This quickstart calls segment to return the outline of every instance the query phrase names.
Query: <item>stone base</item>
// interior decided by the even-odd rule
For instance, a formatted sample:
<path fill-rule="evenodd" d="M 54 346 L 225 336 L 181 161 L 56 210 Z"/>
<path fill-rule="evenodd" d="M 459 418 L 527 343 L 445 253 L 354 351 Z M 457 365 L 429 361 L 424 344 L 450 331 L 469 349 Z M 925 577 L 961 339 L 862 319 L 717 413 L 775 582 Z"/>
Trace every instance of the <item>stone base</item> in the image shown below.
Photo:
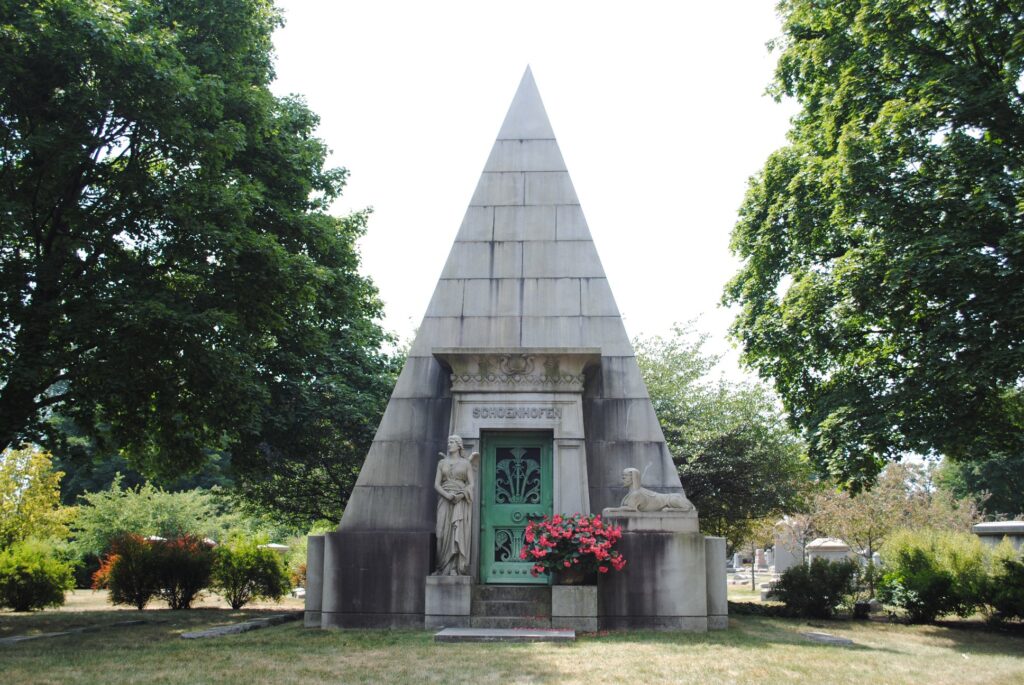
<path fill-rule="evenodd" d="M 707 620 L 708 624 L 708 630 L 727 630 L 729 626 L 729 621 L 728 616 L 709 616 Z"/>
<path fill-rule="evenodd" d="M 564 586 L 555 585 L 551 587 L 551 628 L 556 629 L 566 629 L 581 632 L 596 632 L 598 628 L 598 590 L 596 585 Z"/>
<path fill-rule="evenodd" d="M 315 536 L 310 535 L 307 539 L 307 559 L 306 570 L 304 627 L 319 628 L 321 617 L 324 561 L 324 539 L 323 535 Z"/>
<path fill-rule="evenodd" d="M 709 625 L 708 617 L 702 616 L 656 616 L 639 615 L 635 616 L 602 616 L 600 620 L 601 630 L 615 630 L 638 629 L 691 632 L 707 632 Z"/>
<path fill-rule="evenodd" d="M 726 542 L 723 537 L 704 537 L 705 543 L 706 583 L 708 622 L 709 630 L 727 629 L 728 625 L 727 577 L 725 569 L 726 555 Z"/>
<path fill-rule="evenodd" d="M 319 611 L 310 611 L 308 610 L 304 612 L 304 627 L 309 628 L 320 628 L 322 619 L 321 612 Z"/>
<path fill-rule="evenodd" d="M 461 627 L 470 627 L 470 621 L 472 580 L 470 576 L 427 576 L 425 582 L 425 611 L 424 624 L 426 628 Z"/>
<path fill-rule="evenodd" d="M 422 628 L 424 624 L 424 578 L 430 573 L 433 548 L 431 531 L 338 531 L 324 535 L 324 551 L 321 617 L 322 628 Z"/>
<path fill-rule="evenodd" d="M 677 510 L 665 510 L 653 512 L 646 512 L 613 508 L 605 508 L 602 513 L 602 519 L 613 518 L 615 524 L 621 526 L 623 532 L 644 531 L 689 533 L 699 533 L 699 522 L 696 510 L 685 512 Z"/>
<path fill-rule="evenodd" d="M 637 516 L 637 512 L 620 513 L 605 509 L 604 516 L 607 523 L 624 527 L 619 549 L 628 562 L 623 571 L 602 577 L 599 591 L 601 604 L 600 625 L 602 629 L 644 628 L 662 630 L 706 631 L 708 627 L 708 606 L 706 550 L 705 539 L 699 532 L 683 532 L 676 530 L 645 530 L 646 526 L 654 524 L 658 516 Z M 669 527 L 686 528 L 697 519 L 681 513 L 655 512 L 672 521 Z M 641 529 L 629 528 L 638 521 Z M 722 559 L 722 573 L 724 578 L 724 559 Z"/>

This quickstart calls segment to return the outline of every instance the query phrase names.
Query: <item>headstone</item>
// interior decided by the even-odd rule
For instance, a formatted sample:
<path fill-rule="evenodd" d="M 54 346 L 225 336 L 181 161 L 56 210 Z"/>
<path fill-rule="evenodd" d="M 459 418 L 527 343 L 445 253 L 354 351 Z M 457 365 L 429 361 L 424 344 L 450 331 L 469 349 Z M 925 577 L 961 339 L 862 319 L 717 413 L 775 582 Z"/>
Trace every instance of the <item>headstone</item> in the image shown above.
<path fill-rule="evenodd" d="M 766 569 L 768 565 L 767 564 L 765 554 L 763 549 L 759 548 L 755 550 L 755 564 L 758 569 Z"/>
<path fill-rule="evenodd" d="M 848 545 L 844 541 L 834 538 L 818 538 L 807 544 L 806 549 L 809 563 L 815 559 L 820 558 L 829 561 L 839 561 L 853 559 L 855 556 Z"/>

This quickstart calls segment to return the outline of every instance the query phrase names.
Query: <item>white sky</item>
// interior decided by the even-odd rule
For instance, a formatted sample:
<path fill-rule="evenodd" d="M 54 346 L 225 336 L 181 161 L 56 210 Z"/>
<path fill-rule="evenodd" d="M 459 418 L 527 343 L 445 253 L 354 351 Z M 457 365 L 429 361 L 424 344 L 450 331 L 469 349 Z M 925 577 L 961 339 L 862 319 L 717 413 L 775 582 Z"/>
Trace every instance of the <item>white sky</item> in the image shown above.
<path fill-rule="evenodd" d="M 673 323 L 700 317 L 698 327 L 712 334 L 714 351 L 725 352 L 730 313 L 718 306 L 723 286 L 739 266 L 728 250 L 729 236 L 750 175 L 758 171 L 769 153 L 784 144 L 793 103 L 777 104 L 764 94 L 776 62 L 764 44 L 780 33 L 773 0 L 719 0 L 715 2 L 486 2 L 391 2 L 383 0 L 278 0 L 288 23 L 276 34 L 278 94 L 299 93 L 322 118 L 318 133 L 333 151 L 331 164 L 350 169 L 350 183 L 335 212 L 370 206 L 375 209 L 361 247 L 364 271 L 376 282 L 387 308 L 385 326 L 407 339 L 419 324 L 499 128 L 527 63 L 531 66 L 630 337 L 666 333 Z"/>

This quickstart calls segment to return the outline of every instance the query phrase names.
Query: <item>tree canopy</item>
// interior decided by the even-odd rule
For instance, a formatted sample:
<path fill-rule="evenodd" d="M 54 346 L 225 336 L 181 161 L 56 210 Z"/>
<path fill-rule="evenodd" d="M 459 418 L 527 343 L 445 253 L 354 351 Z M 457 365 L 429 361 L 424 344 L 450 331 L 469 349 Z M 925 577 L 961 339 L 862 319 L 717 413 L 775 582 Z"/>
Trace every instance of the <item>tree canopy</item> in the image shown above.
<path fill-rule="evenodd" d="M 835 0 L 782 0 L 783 36 L 774 45 L 780 52 L 772 94 L 797 99 L 802 109 L 793 119 L 788 146 L 774 152 L 752 180 L 733 234 L 732 247 L 744 264 L 726 289 L 725 303 L 741 305 L 733 331 L 745 347 L 745 360 L 774 383 L 793 422 L 803 430 L 812 460 L 822 472 L 856 489 L 873 481 L 884 463 L 907 453 L 944 454 L 962 462 L 1024 450 L 1024 172 L 1024 6 L 1019 2 L 978 3 L 967 0 Z"/>
<path fill-rule="evenodd" d="M 706 338 L 689 328 L 676 326 L 669 337 L 658 336 L 634 341 L 638 362 L 654 407 L 687 494 L 699 511 L 703 530 L 726 537 L 732 547 L 744 542 L 767 515 L 777 517 L 798 508 L 811 479 L 800 441 L 789 429 L 774 397 L 764 385 L 736 383 L 712 376 L 719 358 L 702 351 Z"/>
<path fill-rule="evenodd" d="M 366 211 L 337 219 L 326 212 L 345 184 L 346 170 L 326 168 L 327 147 L 312 134 L 319 120 L 299 99 L 275 97 L 268 88 L 273 77 L 271 33 L 281 21 L 270 0 L 51 0 L 45 3 L 0 2 L 0 331 L 0 448 L 27 438 L 54 439 L 50 415 L 57 411 L 104 453 L 120 453 L 146 474 L 170 477 L 198 467 L 214 449 L 228 450 L 237 470 L 263 469 L 268 457 L 306 448 L 291 437 L 296 429 L 327 412 L 322 402 L 348 403 L 353 409 L 337 430 L 364 432 L 365 405 L 376 402 L 379 375 L 390 368 L 379 347 L 386 336 L 375 322 L 382 310 L 373 284 L 359 273 L 355 240 L 365 231 Z"/>

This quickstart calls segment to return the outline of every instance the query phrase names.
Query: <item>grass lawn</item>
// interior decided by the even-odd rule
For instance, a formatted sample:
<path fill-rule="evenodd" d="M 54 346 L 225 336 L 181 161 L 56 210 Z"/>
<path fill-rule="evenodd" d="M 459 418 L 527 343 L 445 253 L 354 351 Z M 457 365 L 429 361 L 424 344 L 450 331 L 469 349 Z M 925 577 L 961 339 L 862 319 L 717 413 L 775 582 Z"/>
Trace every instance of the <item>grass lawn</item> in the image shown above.
<path fill-rule="evenodd" d="M 961 628 L 846 621 L 820 622 L 741 616 L 732 617 L 730 630 L 703 634 L 632 632 L 584 635 L 574 644 L 436 644 L 430 631 L 336 631 L 306 630 L 297 622 L 233 636 L 204 640 L 180 640 L 181 632 L 296 608 L 294 599 L 284 607 L 235 612 L 228 609 L 204 608 L 180 612 L 158 609 L 141 612 L 82 608 L 99 600 L 75 595 L 69 609 L 28 614 L 0 613 L 0 637 L 136 619 L 149 623 L 0 646 L 0 681 L 5 685 L 20 683 L 239 683 L 454 683 L 649 683 L 672 682 L 713 683 L 951 683 L 1018 684 L 1024 682 L 1024 630 L 990 631 L 977 624 Z M 853 639 L 857 646 L 843 647 L 812 643 L 799 635 L 813 630 Z"/>

